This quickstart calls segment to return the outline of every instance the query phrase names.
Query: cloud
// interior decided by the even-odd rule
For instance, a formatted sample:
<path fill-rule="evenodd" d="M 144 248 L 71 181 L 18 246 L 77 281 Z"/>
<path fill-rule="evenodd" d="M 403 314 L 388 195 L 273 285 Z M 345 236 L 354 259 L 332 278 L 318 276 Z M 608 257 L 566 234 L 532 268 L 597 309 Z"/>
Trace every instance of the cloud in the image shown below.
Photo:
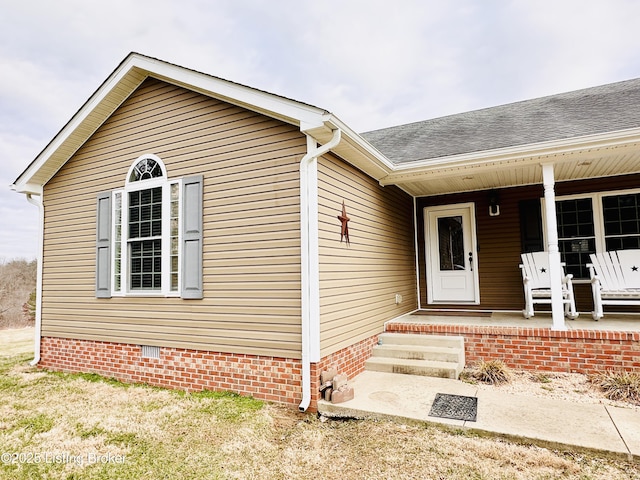
<path fill-rule="evenodd" d="M 640 76 L 640 40 L 635 23 L 640 16 L 640 3 L 630 0 L 565 0 L 553 3 L 500 0 L 442 2 L 438 0 L 327 0 L 323 2 L 250 0 L 180 0 L 113 0 L 107 3 L 82 0 L 30 1 L 0 0 L 0 186 L 0 256 L 22 255 L 25 250 L 35 251 L 31 226 L 20 233 L 23 224 L 31 225 L 37 215 L 36 209 L 6 187 L 24 169 L 129 53 L 134 51 L 328 109 L 359 132 L 622 80 Z"/>
<path fill-rule="evenodd" d="M 484 27 L 473 35 L 475 40 L 482 47 L 467 56 L 468 63 L 467 74 L 469 79 L 463 87 L 476 101 L 484 98 L 488 106 L 574 90 L 640 76 L 640 58 L 637 53 L 640 42 L 634 32 L 636 20 L 640 14 L 640 4 L 623 0 L 607 2 L 566 0 L 554 3 L 552 7 L 538 2 L 506 2 L 502 9 L 489 9 L 480 23 Z M 488 39 L 487 44 L 479 39 Z"/>

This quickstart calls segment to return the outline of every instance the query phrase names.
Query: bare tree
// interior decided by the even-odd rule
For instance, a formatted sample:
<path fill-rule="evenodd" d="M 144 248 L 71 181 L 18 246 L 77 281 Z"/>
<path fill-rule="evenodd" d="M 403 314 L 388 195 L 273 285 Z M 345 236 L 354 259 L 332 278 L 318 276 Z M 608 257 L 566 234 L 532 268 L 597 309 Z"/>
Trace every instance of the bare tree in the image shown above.
<path fill-rule="evenodd" d="M 35 260 L 30 262 L 21 259 L 8 262 L 0 261 L 0 328 L 15 328 L 25 326 L 31 324 L 32 320 L 29 315 L 25 313 L 23 306 L 30 301 L 31 294 L 35 291 L 36 285 L 37 265 Z"/>

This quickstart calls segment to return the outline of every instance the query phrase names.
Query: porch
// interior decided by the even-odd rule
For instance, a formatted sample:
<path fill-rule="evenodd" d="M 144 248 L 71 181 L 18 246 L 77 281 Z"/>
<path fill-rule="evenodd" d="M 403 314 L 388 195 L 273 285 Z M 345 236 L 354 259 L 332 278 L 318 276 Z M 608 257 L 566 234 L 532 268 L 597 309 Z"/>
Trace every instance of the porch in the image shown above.
<path fill-rule="evenodd" d="M 551 328 L 552 324 L 551 312 L 536 311 L 534 318 L 525 319 L 521 311 L 502 311 L 484 312 L 464 311 L 460 312 L 451 310 L 441 311 L 423 309 L 400 317 L 387 323 L 387 327 L 398 328 L 396 324 L 408 325 L 413 324 L 422 325 L 445 326 L 464 326 L 501 327 L 539 329 Z M 574 320 L 565 319 L 565 324 L 568 331 L 583 330 L 621 332 L 640 332 L 640 313 L 608 313 L 601 321 L 594 321 L 591 316 L 591 312 L 582 312 L 578 318 Z"/>
<path fill-rule="evenodd" d="M 566 320 L 566 330 L 553 330 L 551 313 L 537 312 L 535 317 L 526 320 L 520 312 L 464 312 L 420 310 L 397 318 L 385 324 L 385 331 L 412 334 L 452 335 L 464 337 L 466 364 L 483 360 L 501 359 L 512 368 L 534 370 L 583 373 L 587 374 L 609 370 L 640 371 L 640 314 L 608 314 L 602 321 L 594 321 L 590 315 L 583 314 L 577 320 Z"/>

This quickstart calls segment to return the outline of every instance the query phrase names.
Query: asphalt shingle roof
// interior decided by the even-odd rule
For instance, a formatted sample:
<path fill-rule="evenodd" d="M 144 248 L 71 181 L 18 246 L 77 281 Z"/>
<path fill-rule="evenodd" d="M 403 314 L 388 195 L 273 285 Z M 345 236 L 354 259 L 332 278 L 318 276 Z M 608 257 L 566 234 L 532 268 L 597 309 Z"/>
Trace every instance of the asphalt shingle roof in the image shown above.
<path fill-rule="evenodd" d="M 626 81 L 499 106 L 368 132 L 361 135 L 393 162 L 398 164 L 453 155 L 483 151 L 627 129 L 640 126 L 640 79 Z"/>

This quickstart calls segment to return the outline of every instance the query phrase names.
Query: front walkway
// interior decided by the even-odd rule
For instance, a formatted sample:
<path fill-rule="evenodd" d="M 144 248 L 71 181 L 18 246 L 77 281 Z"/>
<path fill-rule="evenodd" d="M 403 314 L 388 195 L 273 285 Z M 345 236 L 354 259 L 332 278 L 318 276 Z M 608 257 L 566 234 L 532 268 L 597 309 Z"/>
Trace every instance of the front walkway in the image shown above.
<path fill-rule="evenodd" d="M 567 401 L 532 396 L 516 395 L 495 390 L 481 390 L 476 386 L 456 380 L 389 373 L 366 371 L 359 375 L 350 383 L 355 392 L 354 399 L 338 404 L 322 401 L 317 404 L 319 413 L 328 417 L 370 419 L 389 419 L 405 422 L 421 422 L 443 424 L 447 426 L 481 432 L 521 442 L 533 443 L 545 447 L 556 448 L 566 446 L 574 448 L 608 452 L 640 460 L 640 409 L 623 408 L 600 404 L 575 403 Z M 452 420 L 429 415 L 436 393 L 477 397 L 477 421 Z"/>

